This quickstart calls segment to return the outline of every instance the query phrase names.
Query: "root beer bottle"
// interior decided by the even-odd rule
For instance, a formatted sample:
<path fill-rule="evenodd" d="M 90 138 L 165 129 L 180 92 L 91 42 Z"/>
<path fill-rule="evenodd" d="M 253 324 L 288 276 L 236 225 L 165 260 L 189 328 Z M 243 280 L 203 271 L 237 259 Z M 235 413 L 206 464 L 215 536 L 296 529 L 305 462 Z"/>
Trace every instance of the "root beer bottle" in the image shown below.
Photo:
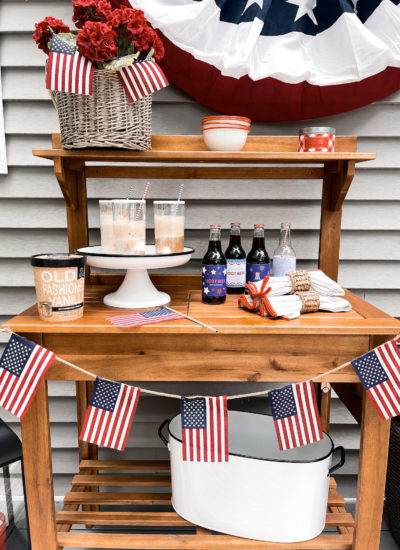
<path fill-rule="evenodd" d="M 231 223 L 230 238 L 229 244 L 227 250 L 225 251 L 225 255 L 227 263 L 227 278 L 226 282 L 228 294 L 243 294 L 245 289 L 246 279 L 246 255 L 244 250 L 241 245 L 240 227 L 240 223 Z"/>
<path fill-rule="evenodd" d="M 247 257 L 246 282 L 255 282 L 263 279 L 265 276 L 270 275 L 270 259 L 265 247 L 264 224 L 255 224 L 254 227 L 253 242 L 252 247 Z"/>
<path fill-rule="evenodd" d="M 223 304 L 226 300 L 226 277 L 227 269 L 226 260 L 221 247 L 221 225 L 210 225 L 210 237 L 208 249 L 202 261 L 202 299 L 203 303 L 212 304 Z"/>

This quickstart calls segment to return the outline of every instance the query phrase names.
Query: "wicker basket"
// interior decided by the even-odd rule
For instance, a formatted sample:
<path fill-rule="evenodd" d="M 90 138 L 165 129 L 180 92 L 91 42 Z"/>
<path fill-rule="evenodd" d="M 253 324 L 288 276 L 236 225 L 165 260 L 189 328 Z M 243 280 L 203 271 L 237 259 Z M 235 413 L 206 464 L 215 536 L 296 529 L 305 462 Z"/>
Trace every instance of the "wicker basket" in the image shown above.
<path fill-rule="evenodd" d="M 84 95 L 62 92 L 51 92 L 53 102 L 58 112 L 63 147 L 67 149 L 101 147 L 113 147 L 136 150 L 147 150 L 151 148 L 151 95 L 132 103 L 131 104 L 116 72 L 105 70 L 94 70 L 93 95 Z"/>
<path fill-rule="evenodd" d="M 386 508 L 388 516 L 390 530 L 399 547 L 400 545 L 400 418 L 393 418 L 391 422 L 391 428 L 389 452 L 388 465 L 386 484 Z"/>

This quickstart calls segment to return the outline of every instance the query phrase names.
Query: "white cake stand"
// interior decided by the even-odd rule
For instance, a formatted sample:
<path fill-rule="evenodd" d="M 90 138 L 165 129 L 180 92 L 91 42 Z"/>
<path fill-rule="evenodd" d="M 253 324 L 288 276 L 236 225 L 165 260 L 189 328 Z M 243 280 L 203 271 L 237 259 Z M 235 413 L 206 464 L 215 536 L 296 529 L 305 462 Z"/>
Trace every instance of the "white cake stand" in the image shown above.
<path fill-rule="evenodd" d="M 104 303 L 109 306 L 121 308 L 142 308 L 160 306 L 166 304 L 170 301 L 170 297 L 167 293 L 158 291 L 152 282 L 148 274 L 148 269 L 168 268 L 183 265 L 189 261 L 195 249 L 188 247 L 184 247 L 184 251 L 180 253 L 162 254 L 155 254 L 155 245 L 146 245 L 146 255 L 119 255 L 103 252 L 101 246 L 92 246 L 80 248 L 77 252 L 86 256 L 88 266 L 110 269 L 127 269 L 124 280 L 118 289 L 104 297 Z"/>

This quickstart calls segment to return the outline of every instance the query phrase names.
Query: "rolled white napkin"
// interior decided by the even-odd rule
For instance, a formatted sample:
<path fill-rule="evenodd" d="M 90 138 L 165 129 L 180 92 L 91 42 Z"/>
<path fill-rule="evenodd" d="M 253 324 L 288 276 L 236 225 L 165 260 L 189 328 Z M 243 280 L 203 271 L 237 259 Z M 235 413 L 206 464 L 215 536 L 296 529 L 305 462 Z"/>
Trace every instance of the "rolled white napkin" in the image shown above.
<path fill-rule="evenodd" d="M 282 296 L 290 293 L 292 288 L 292 282 L 289 276 L 285 275 L 286 276 L 276 277 L 270 276 L 266 285 L 265 284 L 265 278 L 262 280 L 248 285 L 248 293 L 253 296 L 259 294 L 264 282 L 264 287 L 270 287 L 271 289 L 268 293 L 268 297 L 275 296 Z M 308 271 L 311 281 L 311 289 L 322 295 L 331 296 L 344 296 L 345 292 L 341 286 L 329 277 L 321 270 Z"/>
<path fill-rule="evenodd" d="M 259 312 L 261 316 L 276 317 L 282 317 L 290 319 L 294 319 L 300 316 L 301 309 L 303 304 L 300 295 L 294 295 L 272 296 L 268 295 L 261 298 L 261 309 L 260 307 L 260 298 L 253 299 L 250 295 L 244 295 L 239 298 L 239 306 Z M 333 312 L 345 312 L 351 310 L 351 304 L 345 299 L 339 297 L 319 295 L 320 303 L 319 310 Z"/>

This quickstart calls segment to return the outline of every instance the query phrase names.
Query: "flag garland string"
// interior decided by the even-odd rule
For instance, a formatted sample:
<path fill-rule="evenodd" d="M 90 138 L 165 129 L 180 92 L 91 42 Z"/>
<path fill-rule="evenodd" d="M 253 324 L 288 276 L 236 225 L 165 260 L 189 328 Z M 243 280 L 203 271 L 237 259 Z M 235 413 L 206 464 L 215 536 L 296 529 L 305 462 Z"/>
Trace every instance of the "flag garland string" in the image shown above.
<path fill-rule="evenodd" d="M 186 396 L 164 392 L 160 392 L 139 387 L 138 388 L 142 393 L 169 398 L 178 399 L 180 400 L 185 397 L 188 399 L 195 399 L 207 396 L 201 395 Z M 54 359 L 73 369 L 81 372 L 91 378 L 96 379 L 97 375 L 56 355 L 55 354 Z M 311 379 L 307 379 L 306 382 L 310 381 L 315 382 L 324 378 L 347 367 L 352 365 L 352 361 L 348 361 L 332 369 L 318 375 Z M 237 394 L 226 396 L 227 400 L 242 399 L 265 395 L 266 397 L 272 390 L 263 390 L 261 391 L 241 394 Z M 0 328 L 0 332 L 7 333 L 18 336 L 18 334 L 7 328 Z M 400 338 L 400 333 L 398 335 L 386 343 L 393 341 L 398 341 Z"/>
<path fill-rule="evenodd" d="M 201 462 L 229 462 L 228 400 L 248 398 L 258 396 L 268 396 L 279 449 L 283 451 L 321 441 L 324 437 L 315 391 L 314 383 L 351 365 L 383 421 L 400 415 L 400 350 L 398 345 L 399 335 L 361 356 L 305 381 L 289 384 L 280 388 L 227 396 L 185 396 L 143 388 L 103 378 L 58 356 L 54 353 L 6 328 L 0 328 L 1 332 L 11 334 L 10 338 L 0 359 L 0 406 L 22 419 L 25 415 L 35 395 L 51 364 L 55 360 L 95 380 L 79 437 L 81 441 L 124 451 L 135 414 L 141 392 L 153 395 L 180 400 L 182 437 L 182 461 Z"/>

